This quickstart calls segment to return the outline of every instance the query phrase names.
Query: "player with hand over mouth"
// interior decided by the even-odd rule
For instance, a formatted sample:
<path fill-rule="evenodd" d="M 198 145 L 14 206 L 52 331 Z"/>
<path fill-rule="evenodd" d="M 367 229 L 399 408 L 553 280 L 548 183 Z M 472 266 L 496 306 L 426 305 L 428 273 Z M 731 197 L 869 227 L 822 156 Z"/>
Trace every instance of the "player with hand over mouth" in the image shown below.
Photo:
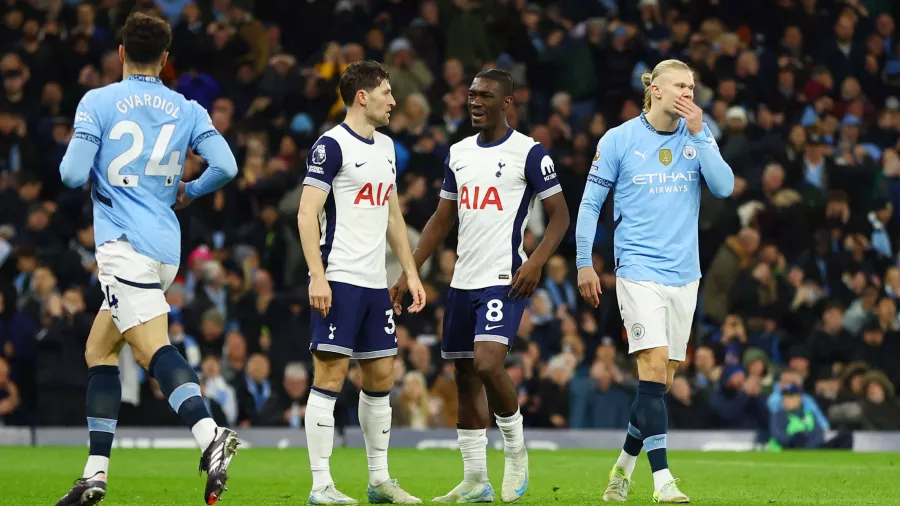
<path fill-rule="evenodd" d="M 171 28 L 165 20 L 137 12 L 127 18 L 119 51 L 124 80 L 86 93 L 79 104 L 74 123 L 75 131 L 60 166 L 62 181 L 72 189 L 91 181 L 97 262 L 104 301 L 88 337 L 85 354 L 90 377 L 86 395 L 86 410 L 90 448 L 84 475 L 57 506 L 93 505 L 105 499 L 110 454 L 120 408 L 122 390 L 117 363 L 121 348 L 128 342 L 138 363 L 155 378 L 173 410 L 189 426 L 202 452 L 200 467 L 209 474 L 203 500 L 208 504 L 216 503 L 225 489 L 226 471 L 239 443 L 234 431 L 216 426 L 203 400 L 197 374 L 168 339 L 168 306 L 164 293 L 174 281 L 180 262 L 180 227 L 172 205 L 183 207 L 195 199 L 220 188 L 237 175 L 237 164 L 227 142 L 217 132 L 207 112 L 200 105 L 167 88 L 159 77 L 172 39 Z M 189 146 L 210 165 L 197 181 L 181 182 L 182 168 Z"/>
<path fill-rule="evenodd" d="M 406 226 L 396 194 L 396 156 L 392 139 L 374 130 L 388 124 L 394 102 L 387 71 L 374 61 L 352 63 L 340 78 L 339 90 L 348 109 L 345 121 L 322 135 L 309 152 L 298 217 L 300 238 L 310 274 L 309 295 L 313 310 L 311 346 L 314 364 L 314 379 L 305 415 L 305 426 L 313 484 L 308 500 L 309 504 L 358 504 L 336 489 L 329 469 L 334 437 L 334 405 L 347 377 L 350 358 L 358 360 L 362 371 L 362 391 L 359 397 L 359 420 L 364 434 L 369 472 L 368 502 L 372 503 L 417 504 L 422 501 L 408 494 L 389 476 L 387 455 L 392 417 L 389 395 L 394 384 L 393 363 L 398 349 L 391 301 L 387 288 L 385 258 L 386 237 L 410 281 L 414 301 L 409 312 L 418 312 L 425 306 L 425 296 L 409 246 Z"/>
<path fill-rule="evenodd" d="M 458 258 L 446 297 L 441 357 L 455 360 L 457 389 L 459 394 L 458 439 L 464 463 L 464 481 L 446 495 L 433 500 L 442 503 L 481 503 L 494 501 L 494 491 L 488 479 L 486 466 L 487 428 L 490 424 L 490 406 L 504 439 L 505 466 L 501 497 L 504 502 L 515 502 L 523 496 L 528 484 L 528 460 L 516 390 L 504 367 L 504 360 L 515 339 L 527 300 L 540 280 L 543 266 L 559 245 L 569 226 L 569 215 L 551 158 L 539 143 L 509 127 L 505 112 L 513 103 L 513 83 L 509 72 L 491 69 L 479 72 L 469 90 L 468 103 L 473 125 L 482 132 L 452 145 L 445 164 L 445 175 L 437 209 L 425 227 L 414 255 L 417 267 L 422 265 L 446 239 L 457 217 L 459 221 Z M 523 232 L 535 198 L 540 199 L 550 219 L 544 237 L 529 259 L 522 248 Z M 409 280 L 404 275 L 390 290 L 397 312 Z"/>
<path fill-rule="evenodd" d="M 668 468 L 666 451 L 667 415 L 664 395 L 671 386 L 679 362 L 684 361 L 697 300 L 699 280 L 698 223 L 701 176 L 717 198 L 728 198 L 734 187 L 734 174 L 722 157 L 709 128 L 702 123 L 702 110 L 693 102 L 694 80 L 692 69 L 679 60 L 666 60 L 641 77 L 645 87 L 644 112 L 638 117 L 608 131 L 600 140 L 579 210 L 576 229 L 579 293 L 594 307 L 599 306 L 600 283 L 592 262 L 592 251 L 600 210 L 611 188 L 614 192 L 616 294 L 629 342 L 629 352 L 636 356 L 640 381 L 623 449 L 609 476 L 609 484 L 602 498 L 606 501 L 626 501 L 636 460 L 642 448 L 646 450 L 653 473 L 655 503 L 689 503 L 689 498 L 681 492 Z"/>

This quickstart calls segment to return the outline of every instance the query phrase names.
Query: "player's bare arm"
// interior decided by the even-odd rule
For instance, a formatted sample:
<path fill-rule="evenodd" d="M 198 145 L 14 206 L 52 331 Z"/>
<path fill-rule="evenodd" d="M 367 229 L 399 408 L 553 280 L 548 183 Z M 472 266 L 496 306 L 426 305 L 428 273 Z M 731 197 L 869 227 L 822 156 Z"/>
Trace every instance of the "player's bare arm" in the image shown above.
<path fill-rule="evenodd" d="M 434 253 L 437 248 L 443 243 L 452 229 L 457 217 L 456 201 L 441 198 L 435 212 L 429 220 L 423 230 L 416 249 L 413 253 L 413 257 L 418 270 Z M 407 276 L 405 272 L 389 290 L 396 314 L 400 314 L 401 300 L 408 290 Z"/>
<path fill-rule="evenodd" d="M 409 289 L 413 298 L 413 302 L 408 309 L 411 313 L 419 312 L 425 306 L 426 300 L 425 292 L 418 274 L 418 265 L 413 256 L 409 243 L 406 224 L 397 198 L 389 198 L 389 214 L 387 230 L 387 239 L 392 250 L 397 256 L 407 281 Z M 394 310 L 399 314 L 399 301 L 394 301 Z"/>
<path fill-rule="evenodd" d="M 331 307 L 332 301 L 332 294 L 330 286 L 325 276 L 325 270 L 321 255 L 319 243 L 321 238 L 319 226 L 319 216 L 323 209 L 328 193 L 314 186 L 304 186 L 300 202 L 298 214 L 298 227 L 304 256 L 310 272 L 309 297 L 311 307 L 324 317 L 326 317 Z"/>
<path fill-rule="evenodd" d="M 549 222 L 541 242 L 526 262 L 523 263 L 515 273 L 511 282 L 510 296 L 519 299 L 530 297 L 539 283 L 544 264 L 556 250 L 567 232 L 570 222 L 569 212 L 562 191 L 542 200 L 544 209 L 549 216 Z"/>

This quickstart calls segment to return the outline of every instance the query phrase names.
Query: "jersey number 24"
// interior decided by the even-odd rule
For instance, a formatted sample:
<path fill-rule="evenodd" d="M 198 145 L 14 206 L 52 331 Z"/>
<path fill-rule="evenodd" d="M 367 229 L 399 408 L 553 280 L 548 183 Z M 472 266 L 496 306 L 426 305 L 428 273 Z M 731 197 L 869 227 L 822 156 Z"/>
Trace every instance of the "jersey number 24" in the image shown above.
<path fill-rule="evenodd" d="M 121 170 L 136 160 L 144 150 L 145 135 L 139 124 L 130 120 L 122 120 L 115 124 L 108 135 L 110 140 L 119 140 L 126 135 L 130 135 L 132 139 L 132 144 L 127 150 L 112 160 L 109 165 L 107 171 L 108 182 L 113 186 L 122 187 L 138 187 L 139 176 L 134 174 L 126 175 L 120 174 Z M 172 186 L 177 176 L 181 175 L 182 167 L 178 162 L 181 152 L 177 151 L 171 152 L 166 163 L 162 162 L 173 136 L 175 128 L 175 124 L 164 124 L 161 129 L 143 172 L 144 175 L 166 177 L 165 186 Z"/>

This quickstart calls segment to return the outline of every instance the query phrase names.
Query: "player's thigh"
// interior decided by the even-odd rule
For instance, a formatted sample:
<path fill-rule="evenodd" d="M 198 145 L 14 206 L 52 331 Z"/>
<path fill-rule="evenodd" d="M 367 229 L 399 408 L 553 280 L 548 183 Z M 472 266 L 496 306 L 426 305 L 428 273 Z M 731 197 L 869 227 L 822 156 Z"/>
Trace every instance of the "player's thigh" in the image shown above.
<path fill-rule="evenodd" d="M 504 361 L 508 351 L 512 348 L 527 301 L 512 298 L 508 296 L 509 286 L 498 286 L 475 291 L 476 296 L 475 313 L 476 317 L 475 326 L 474 347 L 475 355 L 474 364 L 480 374 L 502 370 Z"/>
<path fill-rule="evenodd" d="M 645 350 L 657 348 L 668 347 L 668 337 L 666 331 L 666 315 L 667 311 L 665 298 L 657 284 L 643 281 L 633 281 L 619 277 L 616 281 L 616 292 L 623 324 L 627 333 L 629 345 L 629 354 L 636 354 Z"/>
<path fill-rule="evenodd" d="M 85 359 L 88 367 L 104 365 L 113 366 L 117 365 L 119 355 L 125 342 L 123 337 L 115 325 L 109 310 L 100 310 L 97 314 L 92 325 L 85 347 Z"/>
<path fill-rule="evenodd" d="M 124 332 L 123 336 L 125 341 L 131 346 L 135 359 L 139 365 L 145 369 L 149 370 L 150 363 L 153 357 L 159 349 L 170 344 L 168 333 L 168 314 L 163 314 L 156 317 L 151 320 L 135 326 Z"/>
<path fill-rule="evenodd" d="M 352 358 L 359 360 L 379 359 L 396 356 L 398 348 L 393 308 L 388 289 L 380 289 L 364 288 L 362 290 L 361 303 L 358 310 L 362 313 L 362 320 L 353 351 Z M 383 362 L 391 365 L 384 366 L 390 370 L 388 374 L 392 376 L 392 361 Z M 367 374 L 364 368 L 363 375 Z"/>
<path fill-rule="evenodd" d="M 362 316 L 361 305 L 363 301 L 363 288 L 339 282 L 330 282 L 332 293 L 332 306 L 326 317 L 322 317 L 318 312 L 311 312 L 311 337 L 310 350 L 341 355 L 348 357 L 352 356 L 361 330 Z"/>
<path fill-rule="evenodd" d="M 474 305 L 470 291 L 450 287 L 447 291 L 444 302 L 444 313 L 442 326 L 441 354 L 443 359 L 474 359 L 474 348 L 475 316 Z"/>
<path fill-rule="evenodd" d="M 667 294 L 667 331 L 669 346 L 669 359 L 674 361 L 681 362 L 685 360 L 695 313 L 699 283 L 699 279 L 687 285 L 675 287 L 665 287 Z"/>
<path fill-rule="evenodd" d="M 115 326 L 124 338 L 134 349 L 136 359 L 144 366 L 149 365 L 149 359 L 158 348 L 168 343 L 167 315 L 170 309 L 164 292 L 172 283 L 177 273 L 177 266 L 164 264 L 137 252 L 125 241 L 110 241 L 99 246 L 96 255 L 99 273 L 98 277 L 104 294 L 101 312 L 108 312 Z M 130 331 L 141 327 L 145 328 L 134 332 Z"/>
<path fill-rule="evenodd" d="M 317 350 L 312 352 L 313 358 L 313 386 L 320 389 L 332 392 L 340 392 L 348 373 L 350 357 L 348 355 L 325 351 Z"/>

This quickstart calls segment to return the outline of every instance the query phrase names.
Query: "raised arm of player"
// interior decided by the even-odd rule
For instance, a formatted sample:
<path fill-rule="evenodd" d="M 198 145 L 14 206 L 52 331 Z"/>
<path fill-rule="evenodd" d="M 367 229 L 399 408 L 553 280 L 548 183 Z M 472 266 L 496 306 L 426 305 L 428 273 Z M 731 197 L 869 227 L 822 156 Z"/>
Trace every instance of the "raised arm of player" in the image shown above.
<path fill-rule="evenodd" d="M 218 190 L 234 178 L 238 171 L 237 163 L 228 143 L 219 133 L 213 125 L 209 114 L 197 102 L 191 101 L 195 117 L 191 139 L 191 148 L 207 162 L 208 167 L 199 178 L 188 183 L 181 182 L 179 186 L 178 207 L 184 207 L 196 198 Z"/>
<path fill-rule="evenodd" d="M 717 144 L 709 128 L 702 121 L 702 109 L 691 100 L 680 97 L 675 102 L 676 113 L 685 118 L 689 132 L 697 150 L 701 173 L 713 195 L 720 199 L 729 197 L 733 191 L 735 178 L 732 170 L 722 157 Z"/>
<path fill-rule="evenodd" d="M 598 307 L 601 290 L 599 278 L 593 267 L 592 254 L 597 225 L 601 209 L 618 176 L 619 157 L 616 150 L 614 134 L 608 133 L 601 138 L 588 176 L 585 190 L 579 208 L 576 225 L 576 265 L 578 269 L 578 286 L 582 297 L 594 307 Z"/>
<path fill-rule="evenodd" d="M 88 181 L 95 157 L 100 148 L 101 129 L 98 123 L 99 117 L 92 106 L 96 93 L 88 92 L 79 103 L 76 114 L 74 126 L 74 132 L 60 165 L 60 173 L 63 183 L 70 188 L 76 188 L 83 185 Z"/>
<path fill-rule="evenodd" d="M 407 227 L 399 203 L 395 193 L 389 200 L 389 216 L 387 230 L 387 238 L 392 250 L 397 256 L 407 281 L 409 289 L 413 298 L 413 302 L 408 309 L 411 313 L 419 312 L 425 306 L 426 300 L 425 290 L 418 276 L 418 266 L 413 256 L 409 243 Z M 400 308 L 395 303 L 395 313 Z"/>
<path fill-rule="evenodd" d="M 529 185 L 541 200 L 550 219 L 541 242 L 525 263 L 521 265 L 513 275 L 509 296 L 519 299 L 526 298 L 531 295 L 539 283 L 544 264 L 556 250 L 565 235 L 570 223 L 568 209 L 558 181 L 553 162 L 540 143 L 536 143 L 527 156 L 525 166 L 525 174 Z"/>
<path fill-rule="evenodd" d="M 332 293 L 325 275 L 325 268 L 320 248 L 321 235 L 319 225 L 319 218 L 331 189 L 331 184 L 342 164 L 342 153 L 340 147 L 334 139 L 327 137 L 321 137 L 310 151 L 307 160 L 307 175 L 303 182 L 304 186 L 301 196 L 298 214 L 298 226 L 302 249 L 310 273 L 309 296 L 311 307 L 326 318 L 332 303 Z"/>
<path fill-rule="evenodd" d="M 455 178 L 449 166 L 449 154 L 445 162 L 445 175 L 437 209 L 425 226 L 419 239 L 418 244 L 413 256 L 417 269 L 421 267 L 427 260 L 444 241 L 451 230 L 457 218 L 457 188 Z M 407 275 L 403 274 L 389 291 L 394 305 L 395 313 L 400 314 L 401 300 L 408 290 Z"/>

